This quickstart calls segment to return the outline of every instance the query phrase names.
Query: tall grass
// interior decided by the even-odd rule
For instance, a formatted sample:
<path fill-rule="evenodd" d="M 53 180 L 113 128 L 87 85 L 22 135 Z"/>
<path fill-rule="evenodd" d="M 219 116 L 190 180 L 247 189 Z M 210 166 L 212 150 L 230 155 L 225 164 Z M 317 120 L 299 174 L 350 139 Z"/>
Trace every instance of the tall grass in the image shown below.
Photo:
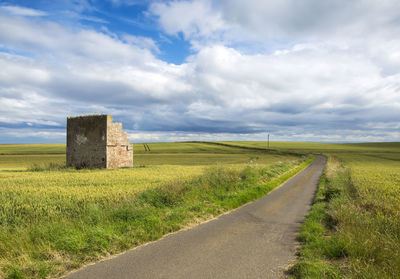
<path fill-rule="evenodd" d="M 64 170 L 68 169 L 68 168 L 65 164 L 59 163 L 52 162 L 48 163 L 34 163 L 27 168 L 27 171 L 31 172 L 48 171 L 53 171 Z M 70 169 L 74 169 L 72 168 L 70 168 Z"/>

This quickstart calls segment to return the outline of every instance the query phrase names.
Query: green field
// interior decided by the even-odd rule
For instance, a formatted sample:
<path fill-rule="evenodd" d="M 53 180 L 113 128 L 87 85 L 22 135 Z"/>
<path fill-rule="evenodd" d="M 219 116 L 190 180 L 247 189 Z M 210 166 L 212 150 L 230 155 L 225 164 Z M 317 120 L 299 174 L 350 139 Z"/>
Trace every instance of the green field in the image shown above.
<path fill-rule="evenodd" d="M 40 278 L 57 277 L 72 269 L 158 238 L 165 234 L 200 222 L 264 195 L 302 168 L 310 161 L 304 154 L 315 153 L 325 154 L 328 158 L 328 164 L 323 175 L 313 208 L 302 227 L 300 237 L 302 244 L 297 262 L 290 270 L 293 277 L 300 278 L 397 278 L 400 273 L 400 143 L 331 144 L 321 143 L 271 142 L 267 151 L 265 142 L 238 142 L 156 143 L 149 144 L 151 151 L 147 153 L 141 144 L 134 144 L 134 167 L 114 170 L 76 169 L 65 168 L 65 144 L 29 145 L 0 145 L 0 278 Z"/>
<path fill-rule="evenodd" d="M 305 166 L 311 161 L 306 157 L 280 152 L 240 148 L 207 143 L 149 143 L 151 151 L 146 153 L 142 144 L 134 145 L 134 167 L 111 170 L 87 169 L 77 170 L 65 167 L 65 144 L 25 145 L 0 145 L 0 278 L 41 278 L 56 277 L 85 264 L 159 238 L 163 235 L 200 222 L 264 195 Z"/>
<path fill-rule="evenodd" d="M 284 157 L 288 154 L 269 153 L 265 154 L 256 150 L 249 150 L 245 149 L 228 147 L 219 145 L 203 143 L 153 143 L 149 145 L 152 151 L 146 152 L 142 144 L 133 144 L 135 158 L 134 163 L 135 166 L 150 165 L 191 165 L 195 166 L 219 163 L 224 164 L 241 164 L 256 161 L 259 163 L 271 163 L 281 160 L 282 156 Z M 20 145 L 0 145 L 0 170 L 24 170 L 36 164 L 40 164 L 45 165 L 51 162 L 58 164 L 65 164 L 65 151 L 66 147 L 65 144 L 22 144 Z"/>

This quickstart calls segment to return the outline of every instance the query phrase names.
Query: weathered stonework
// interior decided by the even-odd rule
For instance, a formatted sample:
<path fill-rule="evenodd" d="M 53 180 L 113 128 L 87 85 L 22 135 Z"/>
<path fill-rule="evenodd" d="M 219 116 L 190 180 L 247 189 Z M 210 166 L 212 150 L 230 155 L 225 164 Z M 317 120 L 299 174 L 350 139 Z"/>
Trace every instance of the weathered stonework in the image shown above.
<path fill-rule="evenodd" d="M 88 116 L 68 117 L 67 122 L 67 165 L 79 168 L 85 167 L 94 168 L 108 168 L 133 167 L 133 150 L 126 133 L 122 129 L 122 123 L 112 123 L 112 115 L 92 115 Z"/>

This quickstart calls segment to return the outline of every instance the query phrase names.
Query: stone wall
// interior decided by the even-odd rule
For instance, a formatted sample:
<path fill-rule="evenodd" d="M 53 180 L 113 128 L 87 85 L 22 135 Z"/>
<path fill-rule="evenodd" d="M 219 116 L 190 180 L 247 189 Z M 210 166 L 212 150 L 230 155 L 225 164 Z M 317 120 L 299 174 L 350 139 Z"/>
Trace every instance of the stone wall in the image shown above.
<path fill-rule="evenodd" d="M 107 156 L 107 163 L 106 168 L 129 167 L 133 167 L 133 150 L 128 138 L 127 133 L 122 130 L 122 123 L 112 123 L 112 118 L 107 124 L 107 152 L 106 150 Z"/>
<path fill-rule="evenodd" d="M 94 115 L 92 116 L 87 116 L 69 117 L 67 120 L 67 165 L 79 168 L 85 167 L 96 168 L 108 168 L 129 167 L 133 167 L 133 150 L 126 133 L 122 131 L 122 123 L 112 123 L 112 115 Z"/>

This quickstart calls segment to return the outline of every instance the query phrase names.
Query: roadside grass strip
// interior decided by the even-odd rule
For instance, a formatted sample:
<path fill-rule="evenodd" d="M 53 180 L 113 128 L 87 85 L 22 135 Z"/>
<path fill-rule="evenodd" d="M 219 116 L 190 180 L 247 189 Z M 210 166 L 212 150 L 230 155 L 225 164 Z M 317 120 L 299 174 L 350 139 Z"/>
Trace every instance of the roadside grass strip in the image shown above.
<path fill-rule="evenodd" d="M 338 240 L 328 233 L 328 228 L 334 227 L 335 221 L 329 214 L 329 201 L 334 197 L 339 195 L 341 190 L 336 185 L 337 179 L 341 179 L 339 175 L 345 175 L 343 169 L 338 170 L 339 164 L 337 160 L 332 160 L 332 157 L 328 157 L 328 161 L 323 174 L 320 179 L 319 187 L 314 200 L 312 209 L 306 217 L 304 222 L 301 227 L 300 233 L 298 238 L 302 245 L 299 252 L 299 259 L 289 270 L 290 274 L 296 278 L 341 278 L 341 271 L 333 265 L 331 265 L 329 261 L 334 259 L 338 259 L 346 255 L 342 245 Z"/>
<path fill-rule="evenodd" d="M 10 180 L 2 179 L 11 187 L 9 191 L 4 190 L 0 191 L 0 201 L 3 205 L 0 209 L 0 278 L 44 278 L 60 276 L 83 265 L 129 249 L 144 243 L 156 240 L 167 234 L 211 218 L 263 196 L 309 165 L 316 158 L 304 157 L 300 159 L 286 161 L 267 166 L 263 165 L 249 164 L 244 167 L 219 165 L 202 168 L 200 174 L 171 179 L 157 185 L 142 188 L 126 196 L 123 191 L 124 187 L 129 187 L 129 179 L 133 179 L 132 171 L 149 175 L 157 169 L 162 177 L 167 169 L 200 170 L 196 167 L 174 167 L 166 166 L 125 169 L 113 171 L 81 170 L 62 169 L 55 165 L 47 167 L 33 166 L 30 171 L 37 174 L 38 185 L 45 182 L 47 176 L 60 176 L 60 182 L 66 185 L 71 181 L 77 185 L 65 187 L 64 191 L 55 185 L 49 188 L 45 187 L 34 189 L 12 186 Z M 79 186 L 79 180 L 74 182 L 68 179 L 80 173 L 80 179 L 89 179 L 96 175 L 103 175 L 105 180 L 109 178 L 110 188 L 102 186 Z M 16 177 L 17 185 L 29 183 L 29 179 L 19 181 Z M 109 192 L 116 199 L 110 199 L 103 191 Z M 117 185 L 113 185 L 113 177 L 118 181 Z"/>
<path fill-rule="evenodd" d="M 302 226 L 299 239 L 302 243 L 299 253 L 298 262 L 289 270 L 295 278 L 400 278 L 400 170 L 399 155 L 394 159 L 394 155 L 389 158 L 369 153 L 367 154 L 338 154 L 339 158 L 333 155 L 329 156 L 329 160 L 324 174 L 321 179 L 318 191 L 311 211 Z"/>

